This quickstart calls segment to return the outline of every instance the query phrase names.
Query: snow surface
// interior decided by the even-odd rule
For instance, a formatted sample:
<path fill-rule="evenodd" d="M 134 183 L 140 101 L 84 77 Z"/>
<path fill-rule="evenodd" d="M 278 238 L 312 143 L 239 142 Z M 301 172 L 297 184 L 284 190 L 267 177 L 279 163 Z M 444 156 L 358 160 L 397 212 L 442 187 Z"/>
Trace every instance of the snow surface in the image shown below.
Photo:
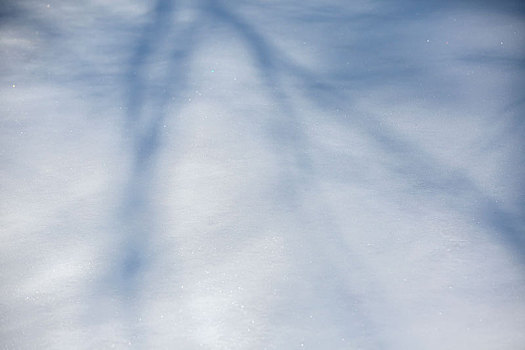
<path fill-rule="evenodd" d="M 0 345 L 1 349 L 517 349 L 525 347 L 525 265 L 524 109 L 525 11 L 519 1 L 471 1 L 203 0 L 100 0 L 64 1 L 8 0 L 0 3 L 0 153 L 1 157 L 0 220 Z"/>

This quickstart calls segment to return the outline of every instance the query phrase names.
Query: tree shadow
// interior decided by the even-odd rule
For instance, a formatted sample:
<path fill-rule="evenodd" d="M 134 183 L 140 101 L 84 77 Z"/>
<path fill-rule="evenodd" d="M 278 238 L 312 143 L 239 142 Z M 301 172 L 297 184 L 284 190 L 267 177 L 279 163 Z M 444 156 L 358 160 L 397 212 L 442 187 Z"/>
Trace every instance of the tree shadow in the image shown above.
<path fill-rule="evenodd" d="M 119 70 L 118 87 L 124 94 L 124 124 L 122 131 L 127 141 L 131 164 L 114 219 L 112 233 L 117 237 L 111 251 L 113 264 L 95 288 L 103 295 L 109 294 L 120 303 L 120 314 L 135 339 L 140 337 L 140 328 L 136 323 L 137 316 L 143 312 L 143 283 L 150 269 L 160 263 L 151 242 L 160 233 L 154 188 L 160 159 L 166 140 L 162 127 L 184 107 L 183 93 L 191 84 L 190 65 L 197 49 L 210 34 L 202 31 L 210 22 L 227 28 L 223 42 L 228 42 L 226 35 L 234 34 L 248 53 L 265 88 L 261 93 L 273 102 L 281 118 L 267 121 L 264 134 L 282 169 L 275 187 L 279 189 L 271 199 L 277 208 L 285 208 L 305 236 L 307 253 L 298 248 L 291 251 L 299 274 L 313 284 L 319 279 L 326 283 L 318 288 L 318 296 L 332 305 L 341 302 L 340 311 L 349 319 L 334 317 L 330 320 L 346 333 L 373 332 L 381 327 L 362 303 L 363 296 L 343 282 L 343 278 L 352 280 L 351 274 L 367 270 L 366 262 L 354 254 L 345 239 L 346 230 L 336 224 L 338 215 L 330 209 L 330 200 L 318 195 L 317 214 L 304 210 L 305 193 L 322 193 L 322 178 L 311 155 L 314 145 L 306 129 L 297 101 L 299 96 L 341 129 L 353 129 L 363 136 L 391 161 L 385 166 L 390 174 L 402 179 L 414 199 L 419 196 L 431 202 L 436 194 L 444 198 L 442 205 L 448 210 L 479 221 L 483 229 L 494 234 L 522 263 L 525 256 L 525 218 L 523 212 L 511 212 L 465 171 L 450 166 L 392 127 L 383 125 L 381 116 L 359 110 L 354 94 L 373 91 L 388 86 L 405 90 L 408 95 L 426 94 L 416 90 L 418 80 L 426 84 L 437 83 L 433 91 L 440 98 L 460 98 L 460 89 L 451 82 L 439 79 L 421 61 L 425 57 L 409 57 L 410 45 L 398 47 L 407 31 L 398 31 L 415 17 L 424 22 L 455 9 L 514 14 L 523 17 L 525 3 L 517 1 L 456 1 L 424 2 L 413 0 L 373 2 L 378 6 L 372 10 L 348 11 L 342 3 L 336 6 L 317 2 L 286 5 L 278 2 L 255 2 L 253 16 L 243 15 L 242 8 L 248 3 L 206 0 L 179 2 L 172 0 L 155 0 L 144 25 L 130 25 L 124 16 L 114 23 L 104 23 L 105 28 L 131 30 L 131 44 L 125 39 L 113 49 L 130 51 Z M 28 31 L 39 31 L 53 47 L 53 59 L 70 54 L 62 42 L 69 34 L 60 31 L 72 29 L 51 24 L 30 9 L 37 1 L 0 1 L 0 27 L 18 23 Z M 326 61 L 316 68 L 298 62 L 286 49 L 281 47 L 258 21 L 273 16 L 286 25 L 285 29 L 316 28 L 306 33 L 313 36 L 317 29 L 322 33 L 312 39 Z M 54 83 L 80 81 L 89 93 L 99 96 L 110 89 L 98 89 L 97 82 L 101 77 L 96 66 L 101 62 L 80 55 L 68 58 L 73 62 Z M 458 57 L 466 64 L 482 64 L 522 72 L 525 62 L 523 58 L 484 52 Z M 523 94 L 519 92 L 501 114 L 513 114 L 512 128 L 501 133 L 501 138 L 509 137 L 515 139 L 523 132 Z M 352 178 L 351 174 L 344 174 L 336 180 L 363 186 L 373 180 Z M 190 3 L 197 15 L 183 22 L 176 17 Z M 323 226 L 307 231 L 309 216 L 318 216 Z M 315 255 L 316 270 L 312 272 L 311 265 L 301 265 L 309 255 Z M 398 197 L 386 192 L 379 195 L 392 202 L 400 202 Z M 376 334 L 377 348 L 387 348 L 386 340 Z M 362 320 L 362 326 L 345 322 L 351 318 Z M 384 288 L 379 281 L 368 289 L 376 291 Z M 293 300 L 295 290 L 290 288 L 287 300 Z M 523 197 L 523 182 L 515 189 Z M 298 308 L 309 300 L 299 300 Z M 238 245 L 250 244 L 247 239 Z M 357 39 L 350 34 L 359 32 Z"/>
<path fill-rule="evenodd" d="M 501 241 L 509 246 L 519 258 L 523 259 L 524 237 L 524 215 L 508 212 L 462 171 L 451 168 L 393 129 L 380 124 L 381 118 L 356 112 L 351 93 L 352 89 L 371 89 L 399 79 L 417 79 L 427 73 L 419 67 L 399 65 L 399 69 L 356 73 L 340 68 L 334 69 L 337 79 L 325 72 L 317 72 L 301 65 L 272 43 L 266 35 L 222 1 L 202 0 L 197 7 L 199 15 L 188 23 L 179 24 L 173 19 L 178 6 L 172 0 L 158 0 L 151 13 L 151 19 L 144 28 L 130 61 L 124 84 L 126 91 L 126 132 L 130 134 L 133 163 L 118 219 L 123 225 L 121 252 L 115 279 L 121 294 L 136 295 L 140 286 L 140 276 L 151 261 L 148 250 L 149 237 L 154 234 L 155 211 L 150 204 L 153 200 L 150 190 L 155 174 L 156 161 L 163 143 L 162 126 L 166 120 L 168 105 L 178 110 L 185 103 L 180 99 L 173 103 L 173 95 L 181 94 L 187 86 L 190 76 L 185 68 L 199 43 L 199 28 L 209 21 L 223 24 L 242 40 L 244 48 L 249 52 L 269 95 L 285 118 L 267 128 L 267 137 L 280 149 L 288 153 L 301 170 L 301 174 L 283 171 L 281 181 L 291 188 L 287 204 L 295 211 L 301 211 L 301 192 L 305 187 L 314 192 L 320 186 L 308 150 L 311 145 L 296 107 L 290 100 L 290 95 L 296 92 L 288 90 L 284 81 L 297 81 L 297 92 L 310 101 L 320 110 L 334 110 L 351 111 L 344 116 L 327 116 L 343 128 L 357 129 L 392 160 L 389 170 L 394 174 L 398 174 L 415 192 L 428 191 L 445 195 L 447 204 L 450 208 L 479 218 L 490 231 L 500 234 Z M 338 20 L 342 25 L 349 21 L 357 21 L 380 32 L 387 32 L 392 24 L 398 25 L 409 18 L 403 11 L 428 16 L 446 8 L 446 4 L 423 5 L 413 1 L 402 1 L 402 12 L 389 13 L 388 9 L 382 14 L 374 16 L 329 14 L 323 20 Z M 343 238 L 343 230 L 334 226 L 327 229 L 337 242 L 322 253 L 330 262 L 332 253 L 341 256 L 349 249 Z M 158 81 L 147 77 L 158 62 L 154 58 L 167 54 L 164 45 L 169 47 L 169 60 Z M 334 294 L 338 291 L 337 277 L 347 271 L 338 267 L 336 261 L 326 269 L 339 271 L 331 276 Z M 314 17 L 300 16 L 293 25 L 302 25 L 307 21 L 314 21 Z M 360 310 L 359 318 L 367 320 L 366 310 Z M 505 64 L 522 65 L 521 59 L 516 62 L 504 60 Z M 318 215 L 330 218 L 333 214 L 327 211 Z M 471 209 L 465 210 L 465 199 L 470 201 Z M 316 238 L 316 246 L 321 246 L 322 236 Z"/>

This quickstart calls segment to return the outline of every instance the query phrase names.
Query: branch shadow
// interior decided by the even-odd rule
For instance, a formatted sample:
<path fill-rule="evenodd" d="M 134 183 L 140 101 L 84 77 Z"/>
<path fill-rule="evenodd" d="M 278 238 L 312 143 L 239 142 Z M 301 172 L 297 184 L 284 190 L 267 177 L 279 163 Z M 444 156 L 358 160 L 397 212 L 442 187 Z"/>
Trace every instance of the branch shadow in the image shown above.
<path fill-rule="evenodd" d="M 117 211 L 114 216 L 115 222 L 114 232 L 117 236 L 113 254 L 113 263 L 96 288 L 104 294 L 110 294 L 119 300 L 122 320 L 129 330 L 128 337 L 136 343 L 146 341 L 136 321 L 141 313 L 144 295 L 143 287 L 144 279 L 148 272 L 157 262 L 156 252 L 151 246 L 151 241 L 159 232 L 153 189 L 155 185 L 158 158 L 164 142 L 163 127 L 168 118 L 173 118 L 182 104 L 177 96 L 187 88 L 188 80 L 187 66 L 197 43 L 196 38 L 199 34 L 198 23 L 177 23 L 175 16 L 179 6 L 174 0 L 157 0 L 152 6 L 147 22 L 140 31 L 128 62 L 122 83 L 125 99 L 125 117 L 123 129 L 128 143 L 130 158 L 130 168 Z M 159 64 L 163 67 L 156 75 L 152 73 Z"/>

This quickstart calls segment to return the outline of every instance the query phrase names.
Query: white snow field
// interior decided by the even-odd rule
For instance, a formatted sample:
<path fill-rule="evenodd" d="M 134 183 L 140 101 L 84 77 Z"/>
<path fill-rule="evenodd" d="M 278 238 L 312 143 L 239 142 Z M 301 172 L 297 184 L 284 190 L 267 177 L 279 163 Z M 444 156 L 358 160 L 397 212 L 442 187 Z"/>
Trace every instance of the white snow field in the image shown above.
<path fill-rule="evenodd" d="M 0 2 L 0 349 L 437 349 L 525 349 L 525 9 L 521 1 L 235 0 L 7 0 Z"/>

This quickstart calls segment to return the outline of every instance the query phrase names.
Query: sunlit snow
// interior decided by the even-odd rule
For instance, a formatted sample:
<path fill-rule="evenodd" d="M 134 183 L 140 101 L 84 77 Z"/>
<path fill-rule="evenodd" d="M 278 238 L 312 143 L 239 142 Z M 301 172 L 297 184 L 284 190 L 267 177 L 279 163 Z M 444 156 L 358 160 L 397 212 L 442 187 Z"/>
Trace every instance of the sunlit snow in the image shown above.
<path fill-rule="evenodd" d="M 246 0 L 111 0 L 56 1 L 10 0 L 0 2 L 0 176 L 0 348 L 5 349 L 464 349 L 519 349 L 525 347 L 525 133 L 524 112 L 525 8 L 520 1 Z"/>

